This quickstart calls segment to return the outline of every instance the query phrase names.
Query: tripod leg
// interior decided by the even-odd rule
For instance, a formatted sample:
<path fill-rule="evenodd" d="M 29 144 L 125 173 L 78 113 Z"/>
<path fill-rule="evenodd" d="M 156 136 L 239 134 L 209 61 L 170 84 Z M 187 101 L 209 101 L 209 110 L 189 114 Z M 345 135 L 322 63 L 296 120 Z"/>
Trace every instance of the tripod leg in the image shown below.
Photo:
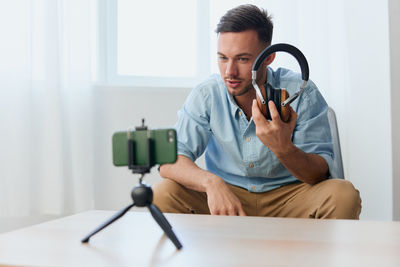
<path fill-rule="evenodd" d="M 87 243 L 91 237 L 108 226 L 121 217 L 131 208 L 136 204 L 133 204 L 135 203 L 131 204 L 120 211 L 118 212 L 114 215 L 107 221 L 101 225 L 87 236 L 83 239 L 80 241 L 83 243 Z"/>
<path fill-rule="evenodd" d="M 164 232 L 173 243 L 176 247 L 176 248 L 181 250 L 182 246 L 180 242 L 173 231 L 171 226 L 163 214 L 158 208 L 156 205 L 152 204 L 151 203 L 148 207 L 151 213 L 151 214 L 156 221 L 163 230 Z"/>

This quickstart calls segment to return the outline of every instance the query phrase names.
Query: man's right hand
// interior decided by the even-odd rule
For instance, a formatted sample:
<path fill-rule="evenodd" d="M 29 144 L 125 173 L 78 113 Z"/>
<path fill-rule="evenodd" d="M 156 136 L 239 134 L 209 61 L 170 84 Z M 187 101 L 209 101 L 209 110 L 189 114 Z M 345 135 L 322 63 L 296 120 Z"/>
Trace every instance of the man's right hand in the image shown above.
<path fill-rule="evenodd" d="M 225 182 L 220 178 L 214 180 L 208 187 L 206 191 L 208 202 L 208 204 L 211 215 L 219 215 L 242 216 L 246 216 L 246 215 L 243 209 L 240 200 L 236 196 L 229 188 Z"/>

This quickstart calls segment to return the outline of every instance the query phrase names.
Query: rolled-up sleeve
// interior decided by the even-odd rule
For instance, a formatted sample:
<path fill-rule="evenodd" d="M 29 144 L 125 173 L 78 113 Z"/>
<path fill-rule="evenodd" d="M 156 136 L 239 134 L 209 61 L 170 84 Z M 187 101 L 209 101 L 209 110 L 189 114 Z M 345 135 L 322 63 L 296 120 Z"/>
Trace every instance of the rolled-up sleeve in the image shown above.
<path fill-rule="evenodd" d="M 315 85 L 310 80 L 307 86 L 299 98 L 298 110 L 296 111 L 299 115 L 293 134 L 293 142 L 298 148 L 307 153 L 317 154 L 324 158 L 328 165 L 330 173 L 332 173 L 333 167 L 333 161 L 334 157 L 332 140 L 330 128 L 327 114 L 328 110 L 328 105 Z"/>
<path fill-rule="evenodd" d="M 201 85 L 193 89 L 186 100 L 182 108 L 178 112 L 178 120 L 175 126 L 177 132 L 178 144 L 178 154 L 189 157 L 193 162 L 202 155 L 206 148 L 211 135 L 209 110 L 210 100 L 209 94 L 207 94 L 207 88 Z"/>

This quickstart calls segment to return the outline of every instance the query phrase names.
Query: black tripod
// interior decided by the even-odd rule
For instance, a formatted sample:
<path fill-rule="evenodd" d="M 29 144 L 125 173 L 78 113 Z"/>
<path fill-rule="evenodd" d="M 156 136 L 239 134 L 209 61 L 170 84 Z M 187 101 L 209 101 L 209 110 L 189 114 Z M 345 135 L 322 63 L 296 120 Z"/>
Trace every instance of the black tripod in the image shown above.
<path fill-rule="evenodd" d="M 91 237 L 108 226 L 121 217 L 131 208 L 134 206 L 142 207 L 146 207 L 149 209 L 152 216 L 163 230 L 166 235 L 173 243 L 177 249 L 181 249 L 182 246 L 172 229 L 172 227 L 157 206 L 152 203 L 153 199 L 153 192 L 150 186 L 149 186 L 141 182 L 145 174 L 150 172 L 151 166 L 151 140 L 148 134 L 147 143 L 147 165 L 138 166 L 134 164 L 134 149 L 135 145 L 134 141 L 128 138 L 128 153 L 129 169 L 131 169 L 133 173 L 137 173 L 141 174 L 138 185 L 133 188 L 131 192 L 133 203 L 118 212 L 107 221 L 96 229 L 83 239 L 80 241 L 83 243 L 87 243 Z M 142 127 L 136 127 L 136 130 L 147 130 L 147 128 L 144 124 L 144 120 L 142 120 Z"/>

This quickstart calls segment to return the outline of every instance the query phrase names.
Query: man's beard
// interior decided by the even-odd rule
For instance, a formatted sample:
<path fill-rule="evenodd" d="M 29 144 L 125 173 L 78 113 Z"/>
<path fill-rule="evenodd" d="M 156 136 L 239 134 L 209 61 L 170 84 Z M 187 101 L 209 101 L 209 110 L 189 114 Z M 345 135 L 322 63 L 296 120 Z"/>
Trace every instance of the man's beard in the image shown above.
<path fill-rule="evenodd" d="M 251 90 L 255 90 L 254 89 L 251 83 L 250 83 L 246 85 L 242 90 L 237 92 L 234 92 L 230 95 L 235 96 L 241 96 L 247 93 Z"/>

